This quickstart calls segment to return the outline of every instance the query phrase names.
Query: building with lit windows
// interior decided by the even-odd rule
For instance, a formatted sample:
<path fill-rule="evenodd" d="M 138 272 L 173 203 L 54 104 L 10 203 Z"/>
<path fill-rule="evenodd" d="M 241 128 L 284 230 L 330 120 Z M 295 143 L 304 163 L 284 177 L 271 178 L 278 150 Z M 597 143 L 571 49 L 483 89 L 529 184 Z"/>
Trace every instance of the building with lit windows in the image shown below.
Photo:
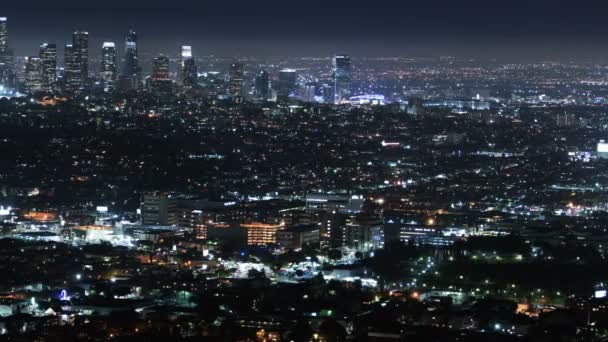
<path fill-rule="evenodd" d="M 196 85 L 198 77 L 198 71 L 195 59 L 194 59 L 192 50 L 192 46 L 181 46 L 181 77 L 182 85 L 187 88 L 190 88 Z"/>
<path fill-rule="evenodd" d="M 276 241 L 277 232 L 284 227 L 280 224 L 251 223 L 241 224 L 241 227 L 246 229 L 247 237 L 247 245 L 266 245 L 275 244 L 277 240 Z"/>
<path fill-rule="evenodd" d="M 115 88 L 115 84 L 117 76 L 116 49 L 114 42 L 104 42 L 102 48 L 101 73 L 101 77 L 103 82 L 104 92 L 112 92 Z"/>
<path fill-rule="evenodd" d="M 124 62 L 120 79 L 120 86 L 121 90 L 138 90 L 141 86 L 141 69 L 139 65 L 138 55 L 137 34 L 134 30 L 129 30 L 125 38 Z"/>
<path fill-rule="evenodd" d="M 256 77 L 255 82 L 255 94 L 257 99 L 262 100 L 268 100 L 270 97 L 270 81 L 268 72 L 264 70 L 261 70 Z"/>
<path fill-rule="evenodd" d="M 173 91 L 173 82 L 170 78 L 170 61 L 168 57 L 162 55 L 157 57 L 153 61 L 153 68 L 151 77 L 149 80 L 148 84 L 147 84 L 152 92 L 158 95 L 170 95 Z"/>
<path fill-rule="evenodd" d="M 336 55 L 333 59 L 334 87 L 334 95 L 336 104 L 342 103 L 344 101 L 349 101 L 351 96 L 351 90 L 352 68 L 351 60 L 349 56 L 345 55 Z"/>
<path fill-rule="evenodd" d="M 42 85 L 45 91 L 52 90 L 56 87 L 57 81 L 57 48 L 56 44 L 44 43 L 40 47 L 39 57 L 41 61 L 41 67 Z"/>
<path fill-rule="evenodd" d="M 2 93 L 13 93 L 16 85 L 15 69 L 13 51 L 9 48 L 8 39 L 8 23 L 6 17 L 0 17 L 0 86 L 3 90 Z"/>
<path fill-rule="evenodd" d="M 244 68 L 243 64 L 239 63 L 233 63 L 230 65 L 229 80 L 229 95 L 234 98 L 237 97 L 242 96 L 243 87 L 244 79 Z"/>
<path fill-rule="evenodd" d="M 76 69 L 75 77 L 80 87 L 84 87 L 88 78 L 89 54 L 89 34 L 85 31 L 78 30 L 73 33 L 73 39 L 72 43 L 73 49 L 73 56 Z"/>
<path fill-rule="evenodd" d="M 292 69 L 282 69 L 279 74 L 279 78 L 277 88 L 277 101 L 286 101 L 295 93 L 296 89 L 297 79 L 297 75 L 296 70 Z"/>
<path fill-rule="evenodd" d="M 25 78 L 25 83 L 24 81 L 25 88 L 28 93 L 34 93 L 42 90 L 43 86 L 42 63 L 40 58 L 36 57 L 26 57 L 25 62 L 25 68 L 24 72 Z"/>
<path fill-rule="evenodd" d="M 158 192 L 144 194 L 142 208 L 141 212 L 142 216 L 142 223 L 145 225 L 157 225 L 168 226 L 177 224 L 176 209 L 176 201 L 171 194 Z"/>

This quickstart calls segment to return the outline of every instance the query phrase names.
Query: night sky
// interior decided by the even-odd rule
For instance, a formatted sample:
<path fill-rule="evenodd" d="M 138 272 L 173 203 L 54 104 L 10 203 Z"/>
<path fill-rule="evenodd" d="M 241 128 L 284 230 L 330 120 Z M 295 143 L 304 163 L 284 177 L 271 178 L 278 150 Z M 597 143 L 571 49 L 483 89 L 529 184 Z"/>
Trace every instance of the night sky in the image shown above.
<path fill-rule="evenodd" d="M 105 40 L 122 43 L 125 32 L 132 27 L 140 33 L 140 48 L 144 52 L 174 54 L 181 44 L 192 44 L 196 55 L 241 56 L 320 56 L 343 52 L 356 56 L 420 56 L 455 55 L 506 58 L 567 58 L 571 57 L 603 59 L 608 55 L 608 4 L 604 1 L 573 1 L 565 2 L 540 0 L 516 1 L 392 1 L 384 0 L 350 1 L 339 0 L 263 1 L 226 0 L 221 2 L 186 0 L 171 1 L 117 0 L 92 1 L 58 0 L 10 1 L 0 7 L 0 15 L 10 17 L 10 43 L 19 55 L 34 54 L 40 42 L 49 41 L 62 45 L 69 41 L 73 28 L 83 28 L 91 33 L 91 48 Z"/>

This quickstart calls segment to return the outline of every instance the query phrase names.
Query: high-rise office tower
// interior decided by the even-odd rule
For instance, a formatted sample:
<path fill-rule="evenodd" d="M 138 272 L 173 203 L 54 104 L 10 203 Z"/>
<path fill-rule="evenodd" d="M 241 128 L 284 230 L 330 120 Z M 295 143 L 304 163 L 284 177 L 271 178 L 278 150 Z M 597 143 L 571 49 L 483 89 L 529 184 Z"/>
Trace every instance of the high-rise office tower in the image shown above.
<path fill-rule="evenodd" d="M 13 51 L 9 48 L 8 39 L 8 23 L 6 17 L 0 17 L 0 85 L 6 89 L 14 89 L 15 85 L 15 75 L 14 64 Z"/>
<path fill-rule="evenodd" d="M 336 55 L 333 59 L 334 87 L 334 93 L 335 103 L 339 103 L 343 101 L 347 101 L 350 99 L 351 93 L 352 66 L 350 57 L 346 55 Z"/>
<path fill-rule="evenodd" d="M 0 52 L 4 52 L 8 50 L 8 37 L 7 18 L 5 17 L 0 17 Z"/>
<path fill-rule="evenodd" d="M 162 55 L 155 58 L 154 57 L 153 66 L 152 80 L 169 80 L 170 76 L 170 72 L 169 67 L 170 62 L 168 57 Z"/>
<path fill-rule="evenodd" d="M 153 62 L 153 70 L 151 79 L 149 85 L 153 92 L 159 95 L 167 95 L 172 93 L 173 89 L 173 83 L 170 77 L 170 61 L 168 57 L 162 55 L 155 58 Z"/>
<path fill-rule="evenodd" d="M 76 84 L 77 82 L 80 88 L 84 87 L 88 78 L 88 70 L 89 48 L 88 46 L 89 36 L 88 32 L 78 30 L 73 33 L 73 42 L 72 40 L 73 54 L 74 62 L 77 70 L 77 74 L 75 76 L 77 77 Z"/>
<path fill-rule="evenodd" d="M 334 91 L 334 86 L 329 83 L 325 83 L 321 85 L 321 90 L 323 98 L 323 102 L 328 104 L 332 104 L 335 102 Z"/>
<path fill-rule="evenodd" d="M 293 95 L 296 89 L 296 83 L 297 77 L 296 70 L 292 69 L 284 69 L 280 71 L 279 76 L 277 91 L 277 101 L 287 101 L 291 95 Z"/>
<path fill-rule="evenodd" d="M 114 42 L 104 42 L 102 46 L 101 73 L 101 78 L 103 82 L 103 87 L 105 92 L 110 92 L 114 90 L 117 76 L 116 48 Z"/>
<path fill-rule="evenodd" d="M 81 87 L 80 76 L 79 64 L 77 63 L 77 59 L 75 50 L 73 44 L 66 44 L 64 51 L 64 73 L 63 78 L 64 82 L 64 86 L 67 91 L 75 91 Z"/>
<path fill-rule="evenodd" d="M 57 49 L 56 44 L 45 43 L 40 46 L 39 58 L 41 62 L 42 84 L 43 88 L 48 91 L 52 90 L 56 87 L 57 81 Z"/>
<path fill-rule="evenodd" d="M 242 95 L 242 91 L 244 79 L 244 68 L 243 64 L 239 63 L 232 63 L 230 67 L 229 76 L 229 95 L 233 97 L 238 97 Z"/>
<path fill-rule="evenodd" d="M 193 56 L 192 50 L 192 46 L 181 46 L 181 77 L 182 85 L 187 88 L 196 85 L 198 76 L 198 72 L 195 60 Z"/>
<path fill-rule="evenodd" d="M 30 93 L 34 93 L 43 90 L 43 81 L 42 62 L 39 57 L 25 57 L 24 83 L 26 91 Z"/>
<path fill-rule="evenodd" d="M 137 33 L 133 30 L 129 30 L 126 36 L 125 43 L 124 63 L 121 78 L 121 87 L 125 90 L 133 89 L 138 90 L 141 86 L 141 70 L 139 64 L 138 56 Z"/>
<path fill-rule="evenodd" d="M 255 82 L 255 93 L 257 98 L 263 100 L 269 100 L 270 81 L 268 72 L 264 70 L 261 70 L 256 77 Z"/>

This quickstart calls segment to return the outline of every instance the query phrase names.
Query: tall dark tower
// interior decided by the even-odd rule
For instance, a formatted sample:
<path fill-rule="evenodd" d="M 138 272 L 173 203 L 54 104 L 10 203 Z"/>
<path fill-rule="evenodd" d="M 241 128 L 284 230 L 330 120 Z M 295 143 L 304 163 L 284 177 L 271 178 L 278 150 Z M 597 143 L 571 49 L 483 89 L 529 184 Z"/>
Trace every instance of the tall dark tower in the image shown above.
<path fill-rule="evenodd" d="M 197 81 L 198 76 L 198 72 L 195 60 L 193 56 L 192 50 L 192 46 L 181 46 L 181 77 L 182 85 L 187 88 L 195 85 Z"/>
<path fill-rule="evenodd" d="M 126 36 L 125 43 L 124 63 L 121 78 L 122 87 L 128 89 L 139 89 L 141 86 L 141 70 L 139 66 L 138 56 L 137 33 L 133 30 L 129 30 Z"/>
<path fill-rule="evenodd" d="M 297 75 L 296 70 L 292 69 L 284 69 L 280 71 L 279 76 L 277 91 L 277 101 L 288 101 L 290 96 L 294 94 L 296 90 L 297 79 Z"/>
<path fill-rule="evenodd" d="M 101 77 L 103 81 L 104 91 L 106 92 L 110 92 L 114 90 L 117 76 L 116 53 L 115 42 L 104 42 L 102 48 L 101 73 Z"/>
<path fill-rule="evenodd" d="M 73 75 L 76 77 L 76 82 L 79 88 L 85 87 L 88 76 L 88 71 L 89 49 L 88 45 L 89 39 L 89 34 L 85 31 L 78 30 L 73 33 L 73 39 L 72 43 L 73 51 L 73 55 L 75 66 L 76 71 L 77 69 L 77 74 Z"/>
<path fill-rule="evenodd" d="M 8 37 L 7 18 L 5 17 L 0 17 L 0 53 L 4 52 L 8 50 Z"/>
<path fill-rule="evenodd" d="M 268 100 L 269 98 L 270 81 L 268 72 L 265 70 L 261 70 L 256 77 L 255 82 L 255 92 L 258 99 L 264 100 Z"/>
<path fill-rule="evenodd" d="M 170 77 L 170 61 L 168 57 L 162 55 L 155 58 L 153 62 L 153 69 L 151 79 L 149 83 L 150 88 L 152 91 L 154 93 L 161 96 L 165 96 L 170 95 L 173 91 L 173 83 Z"/>
<path fill-rule="evenodd" d="M 342 101 L 346 101 L 350 100 L 351 92 L 352 66 L 350 57 L 346 55 L 336 55 L 333 60 L 334 84 L 334 93 L 335 103 L 341 103 Z"/>
<path fill-rule="evenodd" d="M 41 69 L 42 89 L 47 91 L 55 89 L 57 82 L 57 48 L 56 44 L 45 43 L 40 46 L 40 50 L 39 55 L 41 65 Z"/>
<path fill-rule="evenodd" d="M 8 44 L 8 36 L 7 17 L 0 17 L 0 86 L 4 89 L 15 89 L 15 81 L 14 62 L 13 53 Z"/>
<path fill-rule="evenodd" d="M 73 44 L 66 44 L 64 51 L 64 73 L 63 77 L 64 85 L 65 90 L 73 92 L 80 88 L 81 84 L 80 79 L 80 74 L 76 60 L 76 53 Z"/>
<path fill-rule="evenodd" d="M 243 64 L 239 63 L 232 63 L 230 67 L 229 78 L 229 94 L 233 97 L 238 97 L 242 95 L 242 91 L 244 79 L 244 68 Z"/>
<path fill-rule="evenodd" d="M 153 63 L 153 67 L 152 80 L 170 80 L 170 74 L 169 65 L 170 63 L 169 58 L 162 56 L 155 57 Z"/>

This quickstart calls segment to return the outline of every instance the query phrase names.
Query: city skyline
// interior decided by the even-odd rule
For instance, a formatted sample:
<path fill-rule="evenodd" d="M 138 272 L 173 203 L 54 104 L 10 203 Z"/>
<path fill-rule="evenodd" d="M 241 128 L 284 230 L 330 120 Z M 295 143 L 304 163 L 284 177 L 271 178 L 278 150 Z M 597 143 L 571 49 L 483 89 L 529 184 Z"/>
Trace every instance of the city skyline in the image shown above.
<path fill-rule="evenodd" d="M 68 341 L 417 342 L 608 342 L 608 19 L 608 5 L 599 2 L 442 0 L 404 1 L 212 1 L 107 0 L 94 4 L 80 0 L 34 0 L 4 4 L 0 11 L 0 341 Z"/>

